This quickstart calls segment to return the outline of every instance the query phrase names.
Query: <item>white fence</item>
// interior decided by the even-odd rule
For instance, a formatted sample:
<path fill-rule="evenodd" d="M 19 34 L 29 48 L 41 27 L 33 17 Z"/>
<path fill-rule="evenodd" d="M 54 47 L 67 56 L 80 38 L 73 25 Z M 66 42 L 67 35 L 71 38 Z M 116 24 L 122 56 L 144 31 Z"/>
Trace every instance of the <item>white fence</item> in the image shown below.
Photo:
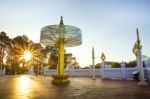
<path fill-rule="evenodd" d="M 106 78 L 111 79 L 133 79 L 134 77 L 134 75 L 132 73 L 135 71 L 137 71 L 137 68 L 105 68 L 101 70 L 101 77 L 102 79 Z"/>
<path fill-rule="evenodd" d="M 104 78 L 109 79 L 124 79 L 131 80 L 135 77 L 134 76 L 132 73 L 135 71 L 138 71 L 137 68 L 126 68 L 122 67 L 124 68 L 109 68 L 95 69 L 95 74 L 96 76 L 100 76 L 101 78 L 102 79 L 106 79 Z M 68 70 L 65 70 L 65 74 L 70 74 L 72 76 L 84 76 L 91 77 L 93 74 L 93 70 L 91 69 L 72 69 Z M 44 70 L 44 74 L 42 75 L 50 75 L 50 76 L 54 74 L 57 74 L 57 70 L 53 69 L 51 69 L 45 68 Z M 146 79 L 150 79 L 150 69 L 148 69 L 144 68 L 145 78 Z"/>
<path fill-rule="evenodd" d="M 93 73 L 92 69 L 68 69 L 70 70 L 65 70 L 65 74 L 70 74 L 72 76 L 92 76 L 93 74 Z M 50 69 L 44 68 L 44 74 L 42 75 L 50 75 L 57 74 L 57 70 L 55 69 Z M 102 70 L 98 69 L 95 69 L 95 74 L 96 76 L 100 76 L 100 71 Z"/>

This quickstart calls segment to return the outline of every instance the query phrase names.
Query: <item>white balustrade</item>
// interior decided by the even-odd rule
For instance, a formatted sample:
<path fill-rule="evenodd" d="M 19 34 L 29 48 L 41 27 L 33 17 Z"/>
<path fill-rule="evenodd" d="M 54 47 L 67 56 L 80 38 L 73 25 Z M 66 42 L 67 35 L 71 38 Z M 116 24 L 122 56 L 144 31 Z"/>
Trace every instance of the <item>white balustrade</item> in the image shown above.
<path fill-rule="evenodd" d="M 134 76 L 133 73 L 134 71 L 138 71 L 138 69 L 136 67 L 132 68 L 126 68 L 124 64 L 120 65 L 122 67 L 120 68 L 110 68 L 110 65 L 109 67 L 107 66 L 101 66 L 104 68 L 99 69 L 95 69 L 95 76 L 99 77 L 98 76 L 102 79 L 122 79 L 129 80 L 133 80 Z M 81 76 L 92 77 L 92 73 L 93 73 L 91 68 L 89 69 L 77 69 L 69 68 L 71 69 L 66 69 L 64 70 L 65 74 L 69 74 L 71 76 Z M 48 67 L 44 67 L 43 75 L 46 76 L 50 76 L 54 74 L 57 74 L 57 69 L 48 69 Z M 150 68 L 144 68 L 145 79 L 146 79 L 150 80 Z"/>

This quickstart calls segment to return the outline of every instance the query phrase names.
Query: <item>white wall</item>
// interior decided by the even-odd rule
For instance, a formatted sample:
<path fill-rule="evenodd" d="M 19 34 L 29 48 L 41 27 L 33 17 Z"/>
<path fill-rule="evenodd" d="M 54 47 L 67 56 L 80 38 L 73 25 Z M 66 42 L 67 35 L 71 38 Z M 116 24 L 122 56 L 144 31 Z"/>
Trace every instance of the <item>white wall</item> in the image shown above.
<path fill-rule="evenodd" d="M 111 79 L 133 79 L 133 77 L 134 77 L 132 73 L 135 71 L 137 71 L 137 68 L 105 68 L 101 70 L 101 78 L 104 79 L 106 78 Z"/>
<path fill-rule="evenodd" d="M 124 68 L 109 68 L 95 69 L 95 75 L 101 77 L 101 79 L 120 79 L 133 80 L 134 75 L 132 73 L 135 71 L 137 71 L 137 68 L 128 68 L 122 67 Z M 94 74 L 93 73 L 92 69 L 72 69 L 68 70 L 65 70 L 65 74 L 70 74 L 72 76 L 85 76 L 90 77 Z M 57 74 L 57 70 L 53 69 L 51 69 L 45 68 L 44 70 L 44 74 L 42 74 L 47 76 L 50 75 L 50 76 L 54 74 Z M 145 78 L 146 79 L 150 78 L 150 68 L 149 70 L 146 68 L 144 68 Z"/>
<path fill-rule="evenodd" d="M 68 69 L 70 70 L 65 70 L 65 74 L 70 74 L 72 76 L 90 76 L 88 77 L 92 76 L 92 70 L 90 69 Z M 44 74 L 42 75 L 50 75 L 57 74 L 57 70 L 55 69 L 49 69 L 45 68 L 47 69 L 44 68 Z M 100 76 L 100 69 L 95 69 L 95 74 L 96 76 Z"/>

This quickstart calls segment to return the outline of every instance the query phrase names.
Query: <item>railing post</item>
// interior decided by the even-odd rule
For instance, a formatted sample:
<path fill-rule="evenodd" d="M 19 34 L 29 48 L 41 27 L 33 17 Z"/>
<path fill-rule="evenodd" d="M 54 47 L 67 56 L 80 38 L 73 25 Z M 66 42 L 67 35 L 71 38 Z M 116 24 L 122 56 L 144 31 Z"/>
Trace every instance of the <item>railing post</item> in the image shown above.
<path fill-rule="evenodd" d="M 122 79 L 125 79 L 125 64 L 123 62 L 121 65 L 122 77 Z"/>
<path fill-rule="evenodd" d="M 102 61 L 101 68 L 101 72 L 100 70 L 101 75 L 101 79 L 102 79 L 106 78 L 104 76 L 104 63 Z"/>

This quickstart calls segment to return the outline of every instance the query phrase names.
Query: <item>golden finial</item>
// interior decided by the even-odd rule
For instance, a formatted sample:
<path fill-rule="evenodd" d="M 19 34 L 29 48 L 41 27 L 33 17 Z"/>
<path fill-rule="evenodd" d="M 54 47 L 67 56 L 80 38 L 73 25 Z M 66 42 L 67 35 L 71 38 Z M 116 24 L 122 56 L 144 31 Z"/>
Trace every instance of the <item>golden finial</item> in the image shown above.
<path fill-rule="evenodd" d="M 137 57 L 137 54 L 138 44 L 136 43 L 135 43 L 132 51 Z"/>
<path fill-rule="evenodd" d="M 63 16 L 61 16 L 60 25 L 64 25 L 63 20 Z"/>
<path fill-rule="evenodd" d="M 101 58 L 102 62 L 104 62 L 106 58 L 105 54 L 103 53 L 102 52 Z"/>

